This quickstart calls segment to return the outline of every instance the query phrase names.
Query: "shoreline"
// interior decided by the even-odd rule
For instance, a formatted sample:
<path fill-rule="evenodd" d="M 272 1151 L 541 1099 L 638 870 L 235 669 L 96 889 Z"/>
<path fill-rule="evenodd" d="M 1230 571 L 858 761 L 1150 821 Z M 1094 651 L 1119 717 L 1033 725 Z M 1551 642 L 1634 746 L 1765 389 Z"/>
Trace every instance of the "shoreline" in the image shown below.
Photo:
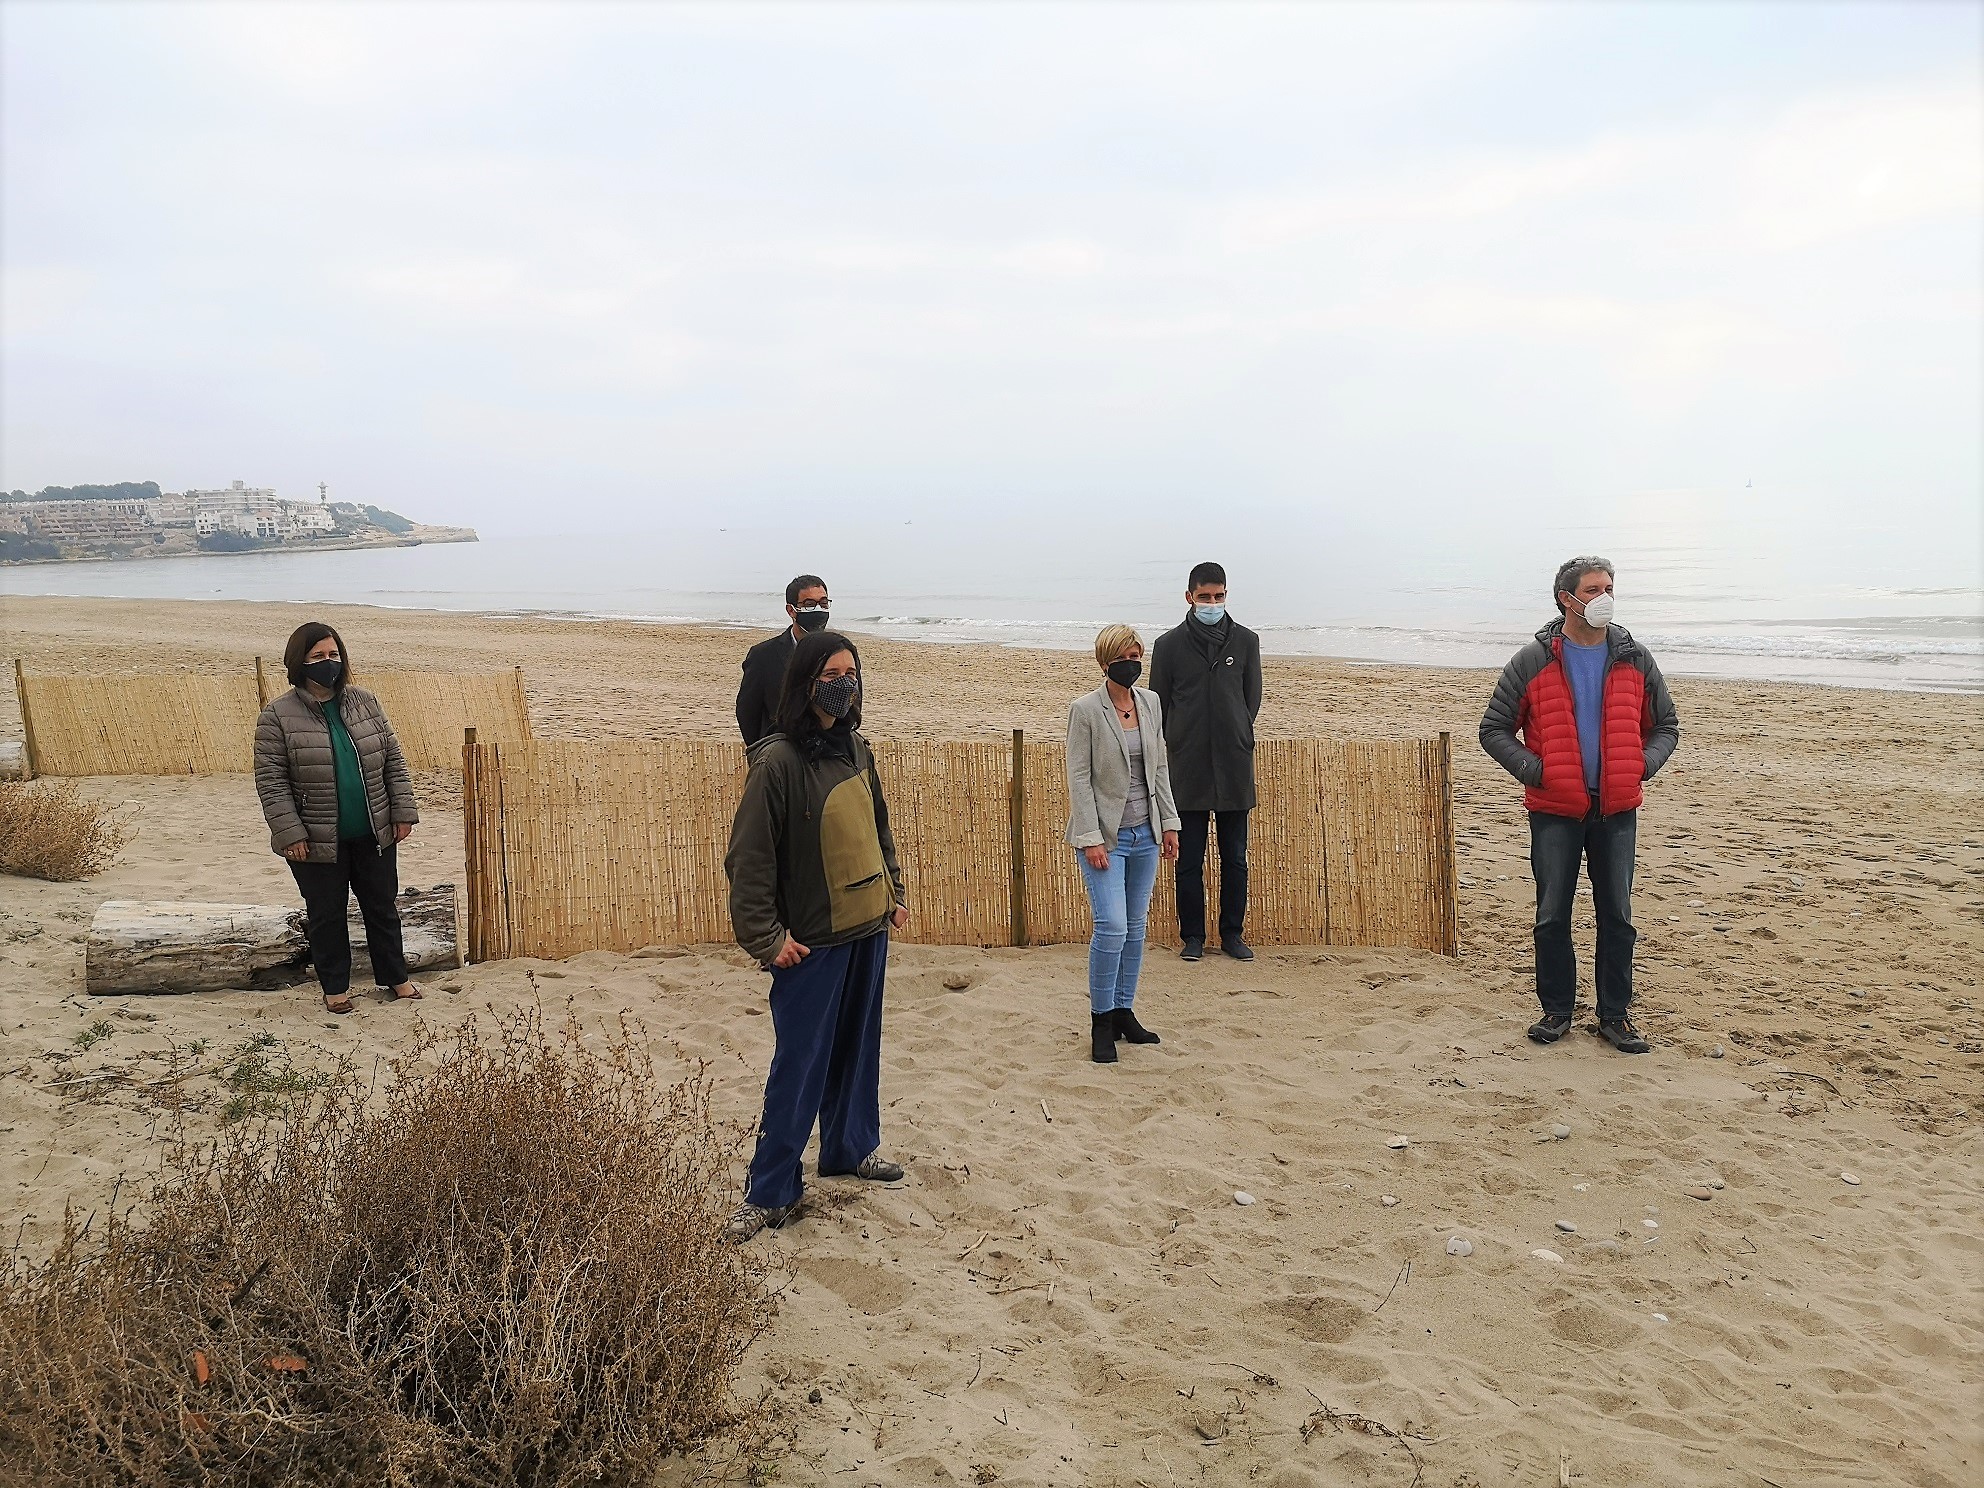
<path fill-rule="evenodd" d="M 313 607 L 320 610 L 367 611 L 394 617 L 428 617 L 447 622 L 479 621 L 494 625 L 540 623 L 567 626 L 624 626 L 715 636 L 750 635 L 761 639 L 775 632 L 771 624 L 675 616 L 646 616 L 566 609 L 441 608 L 362 601 L 285 600 L 203 596 L 170 598 L 83 595 L 0 595 L 0 603 L 161 606 Z M 1919 682 L 1886 683 L 1854 678 L 1777 678 L 1695 669 L 1684 663 L 1670 665 L 1661 646 L 1647 642 L 1668 678 L 1720 686 L 1810 688 L 1826 691 L 1941 700 L 1984 698 L 1984 677 L 1973 684 L 1924 685 Z M 859 621 L 840 628 L 868 644 L 913 646 L 942 652 L 984 651 L 1064 657 L 1087 655 L 1086 645 L 1058 646 L 1029 641 L 906 634 L 862 628 Z M 1294 666 L 1314 665 L 1373 671 L 1396 669 L 1414 673 L 1492 675 L 1499 671 L 1502 661 L 1472 663 L 1275 650 L 1264 640 L 1263 660 Z M 384 544 L 355 544 L 325 551 L 422 546 L 421 541 Z M 34 567 L 54 567 L 66 562 L 119 561 L 91 560 L 36 560 Z M 256 556 L 250 555 L 177 554 L 161 556 Z M 480 541 L 472 537 L 450 542 Z"/>
<path fill-rule="evenodd" d="M 273 554 L 300 555 L 315 553 L 479 543 L 481 539 L 474 528 L 435 528 L 435 532 L 460 535 L 430 536 L 413 534 L 382 541 L 316 542 L 302 544 L 279 544 L 238 550 L 186 550 L 77 555 L 69 557 L 0 560 L 0 569 L 50 568 L 81 564 L 121 562 L 156 562 L 190 558 L 224 558 L 258 556 Z"/>

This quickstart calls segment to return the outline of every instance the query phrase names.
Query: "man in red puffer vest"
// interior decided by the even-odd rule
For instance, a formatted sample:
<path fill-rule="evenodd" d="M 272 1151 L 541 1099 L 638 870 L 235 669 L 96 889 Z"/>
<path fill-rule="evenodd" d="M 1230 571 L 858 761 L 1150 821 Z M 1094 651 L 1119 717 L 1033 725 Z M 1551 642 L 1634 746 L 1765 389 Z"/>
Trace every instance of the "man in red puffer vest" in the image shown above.
<path fill-rule="evenodd" d="M 1668 689 L 1653 657 L 1612 619 L 1614 570 L 1606 559 L 1580 556 L 1560 566 L 1552 587 L 1559 615 L 1504 667 L 1479 729 L 1483 749 L 1526 787 L 1537 903 L 1534 930 L 1537 991 L 1544 1016 L 1527 1031 L 1537 1044 L 1554 1043 L 1569 1030 L 1576 1002 L 1576 958 L 1571 937 L 1572 908 L 1581 860 L 1588 866 L 1597 920 L 1595 983 L 1600 1035 L 1622 1053 L 1648 1053 L 1649 1045 L 1630 1020 L 1635 933 L 1630 904 L 1642 786 L 1670 758 L 1679 738 L 1678 718 Z"/>

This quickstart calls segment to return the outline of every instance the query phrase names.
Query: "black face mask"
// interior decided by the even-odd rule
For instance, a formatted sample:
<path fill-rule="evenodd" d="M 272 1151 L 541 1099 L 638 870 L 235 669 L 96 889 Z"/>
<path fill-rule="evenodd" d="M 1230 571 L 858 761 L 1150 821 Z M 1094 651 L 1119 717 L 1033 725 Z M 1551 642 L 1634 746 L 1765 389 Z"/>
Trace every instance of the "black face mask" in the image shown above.
<path fill-rule="evenodd" d="M 341 660 L 333 659 L 325 659 L 306 664 L 302 669 L 304 676 L 310 681 L 321 687 L 330 688 L 335 687 L 343 674 L 344 668 Z"/>
<path fill-rule="evenodd" d="M 830 620 L 830 612 L 822 609 L 797 608 L 795 612 L 795 622 L 801 630 L 807 633 L 817 632 L 825 628 Z"/>
<path fill-rule="evenodd" d="M 859 683 L 854 675 L 850 674 L 835 678 L 823 678 L 816 681 L 813 691 L 813 699 L 820 711 L 837 720 L 846 718 L 853 706 L 859 692 Z"/>
<path fill-rule="evenodd" d="M 1142 674 L 1142 662 L 1134 659 L 1122 659 L 1110 664 L 1106 670 L 1106 674 L 1111 681 L 1126 689 L 1134 685 Z"/>

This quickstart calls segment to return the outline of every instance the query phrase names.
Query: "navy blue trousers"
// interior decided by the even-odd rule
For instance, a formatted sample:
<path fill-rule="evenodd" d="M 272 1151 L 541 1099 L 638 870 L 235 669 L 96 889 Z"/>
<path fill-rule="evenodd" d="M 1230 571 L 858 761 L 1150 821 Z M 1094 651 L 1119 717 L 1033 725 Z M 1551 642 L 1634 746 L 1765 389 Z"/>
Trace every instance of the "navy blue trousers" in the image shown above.
<path fill-rule="evenodd" d="M 794 967 L 773 970 L 770 1003 L 775 1039 L 758 1139 L 745 1190 L 748 1203 L 773 1209 L 796 1202 L 802 1194 L 802 1156 L 816 1120 L 821 1128 L 820 1171 L 823 1176 L 850 1172 L 880 1146 L 879 1059 L 888 937 L 886 929 L 847 945 L 815 949 Z"/>
<path fill-rule="evenodd" d="M 1636 849 L 1636 811 L 1601 817 L 1595 810 L 1582 820 L 1531 812 L 1530 817 L 1537 908 L 1534 926 L 1537 991 L 1544 1013 L 1570 1015 L 1574 1013 L 1577 981 L 1576 957 L 1571 931 L 1573 905 L 1581 862 L 1589 874 L 1596 917 L 1595 994 L 1600 1021 L 1626 1019 L 1633 996 L 1633 961 L 1637 935 L 1630 913 Z"/>

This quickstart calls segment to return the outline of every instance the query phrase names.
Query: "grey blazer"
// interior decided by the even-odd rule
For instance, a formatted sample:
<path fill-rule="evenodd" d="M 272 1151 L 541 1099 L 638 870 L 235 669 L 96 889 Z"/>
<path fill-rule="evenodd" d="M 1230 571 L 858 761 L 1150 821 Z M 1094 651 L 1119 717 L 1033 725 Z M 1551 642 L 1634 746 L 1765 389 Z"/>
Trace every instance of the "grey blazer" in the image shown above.
<path fill-rule="evenodd" d="M 1130 785 L 1130 757 L 1123 730 L 1105 685 L 1071 704 L 1066 758 L 1071 817 L 1065 841 L 1077 849 L 1098 845 L 1116 845 Z M 1156 831 L 1177 831 L 1180 823 L 1171 788 L 1160 701 L 1150 690 L 1133 688 L 1143 748 L 1144 775 Z"/>

